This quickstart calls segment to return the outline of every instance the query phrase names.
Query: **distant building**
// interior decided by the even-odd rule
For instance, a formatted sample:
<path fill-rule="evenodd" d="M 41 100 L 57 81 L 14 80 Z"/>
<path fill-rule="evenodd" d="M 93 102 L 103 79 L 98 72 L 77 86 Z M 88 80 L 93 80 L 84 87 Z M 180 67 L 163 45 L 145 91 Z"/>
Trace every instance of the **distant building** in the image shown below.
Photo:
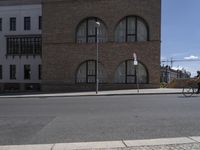
<path fill-rule="evenodd" d="M 40 2 L 36 2 L 37 0 L 28 1 L 20 0 L 22 1 L 9 0 L 4 1 L 0 1 L 0 91 L 15 91 L 36 90 L 40 90 L 41 78 L 41 61 L 42 47 L 41 24 L 42 8 Z"/>
<path fill-rule="evenodd" d="M 190 78 L 191 75 L 190 72 L 185 71 L 187 70 L 177 70 L 173 69 L 169 66 L 162 66 L 160 70 L 161 71 L 160 78 L 161 82 L 168 83 L 170 83 L 172 80 L 177 79 L 185 79 Z"/>

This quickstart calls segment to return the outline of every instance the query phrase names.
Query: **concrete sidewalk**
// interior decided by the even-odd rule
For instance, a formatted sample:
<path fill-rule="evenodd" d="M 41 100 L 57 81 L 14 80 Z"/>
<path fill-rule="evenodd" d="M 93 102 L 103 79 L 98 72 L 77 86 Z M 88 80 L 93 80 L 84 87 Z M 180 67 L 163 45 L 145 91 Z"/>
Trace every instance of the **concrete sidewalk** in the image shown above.
<path fill-rule="evenodd" d="M 200 137 L 181 137 L 177 138 L 168 138 L 158 139 L 138 140 L 128 140 L 114 141 L 96 142 L 92 142 L 72 143 L 60 143 L 52 144 L 32 145 L 22 145 L 4 146 L 0 146 L 0 150 L 200 150 Z"/>
<path fill-rule="evenodd" d="M 70 97 L 87 96 L 106 96 L 129 95 L 145 95 L 162 94 L 180 94 L 182 93 L 182 89 L 164 88 L 160 88 L 156 89 L 141 89 L 138 91 L 137 89 L 129 90 L 123 90 L 105 91 L 99 91 L 99 92 L 97 95 L 95 91 L 93 92 L 85 92 L 67 93 L 59 93 L 37 94 L 15 94 L 17 95 L 12 94 L 4 95 L 0 95 L 0 98 L 28 98 L 45 97 Z"/>

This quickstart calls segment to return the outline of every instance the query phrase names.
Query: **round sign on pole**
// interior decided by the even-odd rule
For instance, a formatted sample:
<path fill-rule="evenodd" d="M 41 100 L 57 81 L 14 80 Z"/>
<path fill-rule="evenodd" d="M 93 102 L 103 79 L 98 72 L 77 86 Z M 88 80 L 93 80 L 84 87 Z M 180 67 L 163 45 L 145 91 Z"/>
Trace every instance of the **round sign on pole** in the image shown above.
<path fill-rule="evenodd" d="M 133 53 L 133 57 L 134 65 L 137 66 L 138 64 L 137 57 L 136 53 Z"/>
<path fill-rule="evenodd" d="M 137 66 L 138 65 L 138 61 L 136 60 L 134 60 L 134 65 Z"/>

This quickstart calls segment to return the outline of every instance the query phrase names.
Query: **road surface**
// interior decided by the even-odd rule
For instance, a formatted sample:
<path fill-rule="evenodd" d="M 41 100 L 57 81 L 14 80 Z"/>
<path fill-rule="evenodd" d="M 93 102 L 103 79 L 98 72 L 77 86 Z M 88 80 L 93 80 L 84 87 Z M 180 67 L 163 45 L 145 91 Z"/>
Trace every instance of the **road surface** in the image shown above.
<path fill-rule="evenodd" d="M 125 139 L 124 140 L 144 139 L 193 136 L 200 136 L 200 98 L 199 96 L 188 98 L 182 97 L 182 95 L 135 95 L 131 96 L 119 96 L 75 97 L 71 98 L 67 97 L 41 98 L 0 98 L 0 145 L 17 144 L 33 144 L 56 143 L 78 142 L 95 141 L 109 141 Z"/>

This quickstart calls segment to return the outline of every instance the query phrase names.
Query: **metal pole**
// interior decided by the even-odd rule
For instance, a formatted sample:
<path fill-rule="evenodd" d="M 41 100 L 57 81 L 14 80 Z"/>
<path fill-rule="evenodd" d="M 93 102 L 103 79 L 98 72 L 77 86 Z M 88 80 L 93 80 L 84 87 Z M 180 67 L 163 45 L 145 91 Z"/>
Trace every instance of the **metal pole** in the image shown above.
<path fill-rule="evenodd" d="M 133 53 L 133 57 L 135 69 L 135 75 L 136 73 L 135 77 L 136 75 L 136 81 L 137 91 L 139 94 L 139 85 L 138 81 L 139 71 L 138 72 L 139 68 L 138 70 L 138 64 L 137 57 L 136 53 Z"/>
<path fill-rule="evenodd" d="M 139 75 L 139 70 L 138 72 L 139 68 L 138 70 L 138 65 L 136 66 L 136 70 L 137 82 L 136 80 L 137 84 L 137 91 L 139 94 L 139 85 L 138 81 Z"/>
<path fill-rule="evenodd" d="M 96 94 L 98 94 L 99 82 L 98 74 L 99 76 L 98 71 L 98 50 L 99 36 L 98 38 L 99 32 L 99 25 L 101 24 L 97 23 L 96 22 L 97 26 L 97 42 L 96 47 L 97 45 L 96 50 L 96 58 L 97 56 L 96 60 L 97 58 L 96 65 L 96 70 L 97 68 L 96 73 Z"/>

